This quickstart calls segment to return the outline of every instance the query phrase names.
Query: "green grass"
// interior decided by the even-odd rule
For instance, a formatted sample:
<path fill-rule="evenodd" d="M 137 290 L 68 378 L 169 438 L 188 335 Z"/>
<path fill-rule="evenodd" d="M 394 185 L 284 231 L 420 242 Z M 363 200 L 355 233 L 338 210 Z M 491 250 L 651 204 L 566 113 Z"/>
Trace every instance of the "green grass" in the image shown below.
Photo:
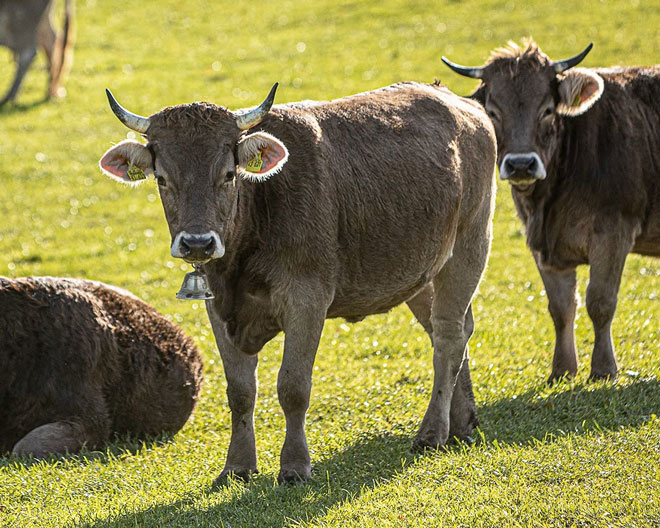
<path fill-rule="evenodd" d="M 580 308 L 576 334 L 582 368 L 576 380 L 546 387 L 554 338 L 543 289 L 504 184 L 499 189 L 492 257 L 475 304 L 476 331 L 471 341 L 471 367 L 481 422 L 474 447 L 457 446 L 444 453 L 413 455 L 408 450 L 428 401 L 431 384 L 431 352 L 428 340 L 405 307 L 351 326 L 340 320 L 327 322 L 317 358 L 308 428 L 315 477 L 309 485 L 290 488 L 275 485 L 284 422 L 274 389 L 283 338 L 278 337 L 260 353 L 260 387 L 256 420 L 260 473 L 249 486 L 235 484 L 212 493 L 208 486 L 221 471 L 230 433 L 223 372 L 203 307 L 173 298 L 188 267 L 169 257 L 169 236 L 153 182 L 131 190 L 101 176 L 96 163 L 103 152 L 128 133 L 109 111 L 103 89 L 108 86 L 128 109 L 147 115 L 166 105 L 205 99 L 234 108 L 261 102 L 273 82 L 279 80 L 278 102 L 337 97 L 407 79 L 431 81 L 437 76 L 459 93 L 469 93 L 476 83 L 453 74 L 440 64 L 440 54 L 466 64 L 482 64 L 492 47 L 532 34 L 555 59 L 574 55 L 591 40 L 596 44 L 585 65 L 660 63 L 660 10 L 654 1 L 420 1 L 213 2 L 170 0 L 131 2 L 79 0 L 76 60 L 64 100 L 39 105 L 46 82 L 42 56 L 28 75 L 17 105 L 0 110 L 0 275 L 50 275 L 91 277 L 128 288 L 164 312 L 193 336 L 204 354 L 206 381 L 196 414 L 176 437 L 143 443 L 119 440 L 104 451 L 37 462 L 0 459 L 0 527 L 90 527 L 473 526 L 649 526 L 660 523 L 660 419 L 660 261 L 631 256 L 626 266 L 614 330 L 621 375 L 618 383 L 586 383 L 593 336 L 585 308 Z M 0 49 L 0 92 L 8 85 L 14 72 L 9 52 Z M 579 274 L 582 293 L 588 276 L 584 268 Z"/>

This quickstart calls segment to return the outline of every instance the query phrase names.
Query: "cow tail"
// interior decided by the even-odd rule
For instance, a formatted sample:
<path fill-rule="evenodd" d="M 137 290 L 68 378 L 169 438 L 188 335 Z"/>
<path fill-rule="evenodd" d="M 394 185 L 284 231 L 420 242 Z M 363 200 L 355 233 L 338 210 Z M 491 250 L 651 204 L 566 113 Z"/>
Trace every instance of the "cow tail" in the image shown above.
<path fill-rule="evenodd" d="M 53 55 L 53 65 L 56 71 L 52 72 L 57 87 L 62 87 L 73 63 L 73 51 L 75 39 L 75 9 L 74 0 L 65 0 L 64 11 L 64 21 L 62 31 L 58 36 L 57 41 Z"/>

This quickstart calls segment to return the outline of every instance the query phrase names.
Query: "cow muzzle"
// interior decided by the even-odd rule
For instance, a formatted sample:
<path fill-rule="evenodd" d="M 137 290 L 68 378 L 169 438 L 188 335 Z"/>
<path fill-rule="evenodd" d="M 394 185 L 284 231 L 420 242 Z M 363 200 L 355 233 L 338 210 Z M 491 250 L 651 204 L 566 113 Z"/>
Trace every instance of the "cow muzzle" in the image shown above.
<path fill-rule="evenodd" d="M 539 156 L 534 152 L 526 153 L 509 153 L 505 155 L 500 166 L 500 178 L 503 180 L 509 180 L 512 185 L 521 186 L 528 186 L 535 182 L 546 178 L 546 170 Z"/>
<path fill-rule="evenodd" d="M 223 257 L 225 252 L 225 248 L 223 243 L 218 234 L 214 231 L 198 234 L 193 234 L 183 231 L 176 235 L 171 247 L 171 255 L 176 258 L 181 258 L 187 262 L 199 264 L 207 262 L 211 260 Z"/>

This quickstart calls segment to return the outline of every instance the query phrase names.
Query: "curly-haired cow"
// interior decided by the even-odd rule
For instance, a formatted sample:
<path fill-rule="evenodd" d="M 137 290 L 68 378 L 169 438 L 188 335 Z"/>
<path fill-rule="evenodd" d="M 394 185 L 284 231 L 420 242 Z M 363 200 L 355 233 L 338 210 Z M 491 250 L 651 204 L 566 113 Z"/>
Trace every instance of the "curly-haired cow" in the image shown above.
<path fill-rule="evenodd" d="M 202 380 L 202 365 L 199 353 L 192 341 L 175 325 L 129 292 L 98 282 L 47 277 L 11 279 L 0 277 L 0 418 L 0 454 L 12 451 L 15 455 L 42 457 L 52 453 L 76 452 L 83 446 L 92 449 L 99 448 L 115 434 L 143 437 L 176 432 L 182 427 L 195 407 Z"/>

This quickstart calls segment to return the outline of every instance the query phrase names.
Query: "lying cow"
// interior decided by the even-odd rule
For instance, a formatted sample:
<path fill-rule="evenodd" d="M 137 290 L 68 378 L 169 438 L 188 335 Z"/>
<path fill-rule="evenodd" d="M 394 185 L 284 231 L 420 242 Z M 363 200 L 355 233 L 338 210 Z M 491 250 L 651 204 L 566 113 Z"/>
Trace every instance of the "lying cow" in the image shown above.
<path fill-rule="evenodd" d="M 1 0 L 0 5 L 0 45 L 7 47 L 14 53 L 16 65 L 15 77 L 5 96 L 0 101 L 0 106 L 15 99 L 24 77 L 36 54 L 37 47 L 42 47 L 46 54 L 50 75 L 49 89 L 46 97 L 59 97 L 65 93 L 62 85 L 73 61 L 74 21 L 74 11 L 73 0 L 65 0 L 65 14 L 63 31 L 57 36 L 49 18 L 53 0 Z"/>
<path fill-rule="evenodd" d="M 495 51 L 485 66 L 474 68 L 460 66 L 443 59 L 457 73 L 482 80 L 473 97 L 484 104 L 497 132 L 500 178 L 510 181 L 515 207 L 526 228 L 527 243 L 533 253 L 547 292 L 550 312 L 555 326 L 556 344 L 550 381 L 565 375 L 576 375 L 577 365 L 574 326 L 576 306 L 576 265 L 590 264 L 590 278 L 586 296 L 587 311 L 593 323 L 595 336 L 590 379 L 614 378 L 617 373 L 611 330 L 622 272 L 628 252 L 660 257 L 660 66 L 599 69 L 573 69 L 591 49 L 591 44 L 580 54 L 568 60 L 552 61 L 530 40 L 524 49 L 512 44 L 507 48 Z"/>
<path fill-rule="evenodd" d="M 83 446 L 92 449 L 99 448 L 115 434 L 130 434 L 138 437 L 176 432 L 183 426 L 195 406 L 202 379 L 202 366 L 199 353 L 193 343 L 179 328 L 130 293 L 98 282 L 47 277 L 12 279 L 0 277 L 0 437 L 0 455 L 12 451 L 15 455 L 42 457 L 50 453 L 76 452 Z"/>
<path fill-rule="evenodd" d="M 281 330 L 285 333 L 284 355 L 278 378 L 278 396 L 286 418 L 286 435 L 281 453 L 279 482 L 310 478 L 311 468 L 305 433 L 305 418 L 309 402 L 314 361 L 325 318 L 344 317 L 352 322 L 407 302 L 433 340 L 435 377 L 431 401 L 414 443 L 418 448 L 443 446 L 449 436 L 468 437 L 477 420 L 465 347 L 473 329 L 471 301 L 485 267 L 490 247 L 494 191 L 495 135 L 481 106 L 435 85 L 404 83 L 328 102 L 304 102 L 272 107 L 276 84 L 260 107 L 238 113 L 206 102 L 169 107 L 147 118 L 126 111 L 108 94 L 112 110 L 126 126 L 146 136 L 148 145 L 126 140 L 107 151 L 99 163 L 106 174 L 122 182 L 132 182 L 154 172 L 172 237 L 171 255 L 203 266 L 216 299 L 206 305 L 224 365 L 232 420 L 232 435 L 226 463 L 218 482 L 233 474 L 245 479 L 257 469 L 253 415 L 255 408 L 257 352 Z"/>

